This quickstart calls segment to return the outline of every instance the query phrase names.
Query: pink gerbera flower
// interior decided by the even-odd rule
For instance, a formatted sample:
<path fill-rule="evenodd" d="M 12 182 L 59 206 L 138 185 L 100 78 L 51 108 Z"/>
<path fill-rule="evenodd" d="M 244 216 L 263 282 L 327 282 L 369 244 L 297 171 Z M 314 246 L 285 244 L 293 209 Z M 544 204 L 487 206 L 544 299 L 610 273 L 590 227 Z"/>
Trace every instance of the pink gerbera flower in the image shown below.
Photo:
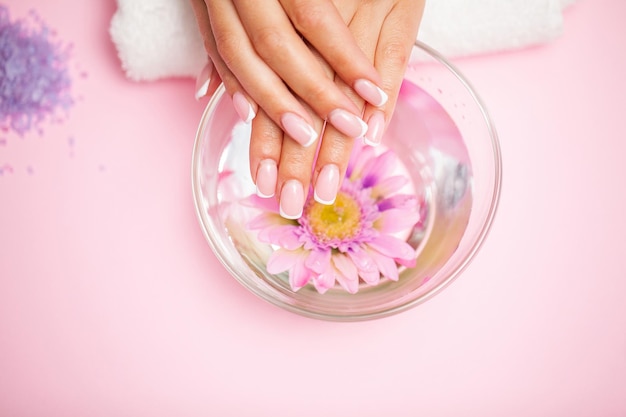
<path fill-rule="evenodd" d="M 273 275 L 289 271 L 289 284 L 295 292 L 307 284 L 311 284 L 322 294 L 337 283 L 350 293 L 357 293 L 361 281 L 372 286 L 378 284 L 382 278 L 399 280 L 399 265 L 411 267 L 415 264 L 415 249 L 399 236 L 408 234 L 420 219 L 421 200 L 416 195 L 401 193 L 408 181 L 405 175 L 397 175 L 398 158 L 390 149 L 378 155 L 373 148 L 356 144 L 335 202 L 331 205 L 324 205 L 315 201 L 310 192 L 301 219 L 289 220 L 280 216 L 276 200 L 251 197 L 253 204 L 265 210 L 248 223 L 248 228 L 258 231 L 258 239 L 277 248 L 267 260 L 267 271 Z"/>

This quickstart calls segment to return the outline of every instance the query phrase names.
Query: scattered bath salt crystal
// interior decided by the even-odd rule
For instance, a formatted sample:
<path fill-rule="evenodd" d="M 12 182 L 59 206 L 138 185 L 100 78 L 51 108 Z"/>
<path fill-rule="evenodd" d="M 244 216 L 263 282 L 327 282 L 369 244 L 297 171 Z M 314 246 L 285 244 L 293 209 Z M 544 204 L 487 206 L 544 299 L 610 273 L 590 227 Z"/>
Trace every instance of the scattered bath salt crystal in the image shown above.
<path fill-rule="evenodd" d="M 34 174 L 34 170 L 32 166 L 28 165 L 30 166 L 27 166 L 26 170 L 29 175 L 33 175 Z"/>
<path fill-rule="evenodd" d="M 0 4 L 0 127 L 4 130 L 12 130 L 22 135 L 33 129 L 41 133 L 40 123 L 47 120 L 58 122 L 63 119 L 60 115 L 67 112 L 73 103 L 71 92 L 71 81 L 68 68 L 68 64 L 71 48 L 55 40 L 55 32 L 50 30 L 34 12 L 29 13 L 26 19 L 11 21 L 8 8 Z"/>
<path fill-rule="evenodd" d="M 12 166 L 8 164 L 4 164 L 4 165 L 0 167 L 0 175 L 9 174 L 13 174 L 14 170 Z"/>
<path fill-rule="evenodd" d="M 68 137 L 67 141 L 69 149 L 69 155 L 72 159 L 74 157 L 75 143 L 75 139 L 73 136 L 69 136 L 71 137 Z"/>

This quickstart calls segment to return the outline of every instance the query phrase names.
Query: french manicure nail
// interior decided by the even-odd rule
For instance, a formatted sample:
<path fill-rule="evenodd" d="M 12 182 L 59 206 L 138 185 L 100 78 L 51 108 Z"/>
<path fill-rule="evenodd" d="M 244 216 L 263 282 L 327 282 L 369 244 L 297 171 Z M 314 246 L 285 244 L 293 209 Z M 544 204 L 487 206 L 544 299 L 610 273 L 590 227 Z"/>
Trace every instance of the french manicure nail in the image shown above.
<path fill-rule="evenodd" d="M 377 146 L 381 143 L 384 130 L 385 126 L 385 118 L 384 113 L 380 111 L 375 111 L 370 117 L 368 124 L 368 131 L 364 138 L 365 144 L 372 146 Z"/>
<path fill-rule="evenodd" d="M 347 136 L 354 138 L 363 137 L 367 131 L 368 127 L 366 123 L 362 119 L 343 109 L 335 109 L 329 114 L 328 119 L 335 128 Z"/>
<path fill-rule="evenodd" d="M 201 71 L 196 80 L 195 97 L 196 100 L 199 100 L 205 96 L 208 92 L 209 85 L 211 80 L 212 70 L 213 72 L 213 65 L 211 61 L 208 61 Z"/>
<path fill-rule="evenodd" d="M 265 159 L 260 162 L 257 170 L 256 181 L 256 192 L 259 197 L 266 198 L 274 197 L 277 178 L 277 165 L 275 161 L 271 159 Z"/>
<path fill-rule="evenodd" d="M 285 182 L 282 188 L 280 198 L 280 215 L 287 219 L 297 219 L 301 217 L 304 204 L 304 192 L 302 184 L 297 180 L 293 179 Z"/>
<path fill-rule="evenodd" d="M 322 204 L 329 205 L 334 203 L 335 201 L 339 186 L 339 170 L 337 166 L 338 165 L 331 164 L 323 166 L 317 178 L 314 190 L 314 200 Z"/>
<path fill-rule="evenodd" d="M 354 82 L 354 87 L 355 91 L 365 100 L 371 104 L 378 107 L 384 105 L 388 99 L 388 95 L 380 88 L 370 81 L 365 79 L 360 79 Z"/>
<path fill-rule="evenodd" d="M 306 121 L 296 114 L 288 112 L 282 115 L 281 120 L 282 126 L 286 133 L 303 146 L 308 147 L 314 143 L 318 136 L 317 132 Z"/>
<path fill-rule="evenodd" d="M 256 115 L 255 111 L 250 103 L 243 94 L 239 92 L 235 92 L 232 98 L 233 104 L 236 111 L 240 118 L 246 123 L 250 123 Z"/>

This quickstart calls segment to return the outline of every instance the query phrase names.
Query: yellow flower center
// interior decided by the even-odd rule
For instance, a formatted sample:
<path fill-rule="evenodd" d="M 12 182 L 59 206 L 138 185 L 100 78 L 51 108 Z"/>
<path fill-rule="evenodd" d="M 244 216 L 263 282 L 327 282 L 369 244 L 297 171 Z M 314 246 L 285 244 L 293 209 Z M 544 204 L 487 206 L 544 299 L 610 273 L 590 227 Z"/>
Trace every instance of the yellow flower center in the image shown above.
<path fill-rule="evenodd" d="M 340 191 L 333 205 L 326 205 L 318 203 L 314 201 L 307 207 L 307 216 L 311 230 L 321 240 L 340 239 L 340 240 L 353 237 L 359 232 L 361 215 L 359 204 L 350 196 Z"/>

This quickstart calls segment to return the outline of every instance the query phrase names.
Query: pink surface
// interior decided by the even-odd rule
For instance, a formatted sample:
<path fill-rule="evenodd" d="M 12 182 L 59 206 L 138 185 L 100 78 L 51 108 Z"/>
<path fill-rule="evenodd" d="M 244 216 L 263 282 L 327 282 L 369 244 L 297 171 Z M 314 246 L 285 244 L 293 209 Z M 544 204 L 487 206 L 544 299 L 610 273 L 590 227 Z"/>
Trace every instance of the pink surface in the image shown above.
<path fill-rule="evenodd" d="M 9 416 L 475 416 L 626 416 L 626 200 L 625 196 L 626 82 L 625 2 L 621 0 L 582 0 L 566 13 L 565 36 L 551 44 L 527 50 L 455 61 L 485 99 L 501 135 L 504 181 L 500 209 L 484 247 L 462 277 L 430 301 L 410 311 L 378 321 L 346 324 L 316 321 L 285 312 L 253 296 L 228 275 L 210 251 L 196 222 L 190 187 L 190 152 L 202 105 L 193 101 L 193 80 L 135 84 L 124 79 L 106 30 L 115 6 L 113 1 L 41 0 L 9 0 L 14 18 L 34 7 L 62 39 L 75 42 L 74 63 L 89 73 L 88 79 L 76 78 L 75 90 L 82 98 L 63 125 L 44 127 L 44 136 L 9 137 L 0 147 L 0 166 L 12 166 L 0 176 L 0 417 Z"/>

